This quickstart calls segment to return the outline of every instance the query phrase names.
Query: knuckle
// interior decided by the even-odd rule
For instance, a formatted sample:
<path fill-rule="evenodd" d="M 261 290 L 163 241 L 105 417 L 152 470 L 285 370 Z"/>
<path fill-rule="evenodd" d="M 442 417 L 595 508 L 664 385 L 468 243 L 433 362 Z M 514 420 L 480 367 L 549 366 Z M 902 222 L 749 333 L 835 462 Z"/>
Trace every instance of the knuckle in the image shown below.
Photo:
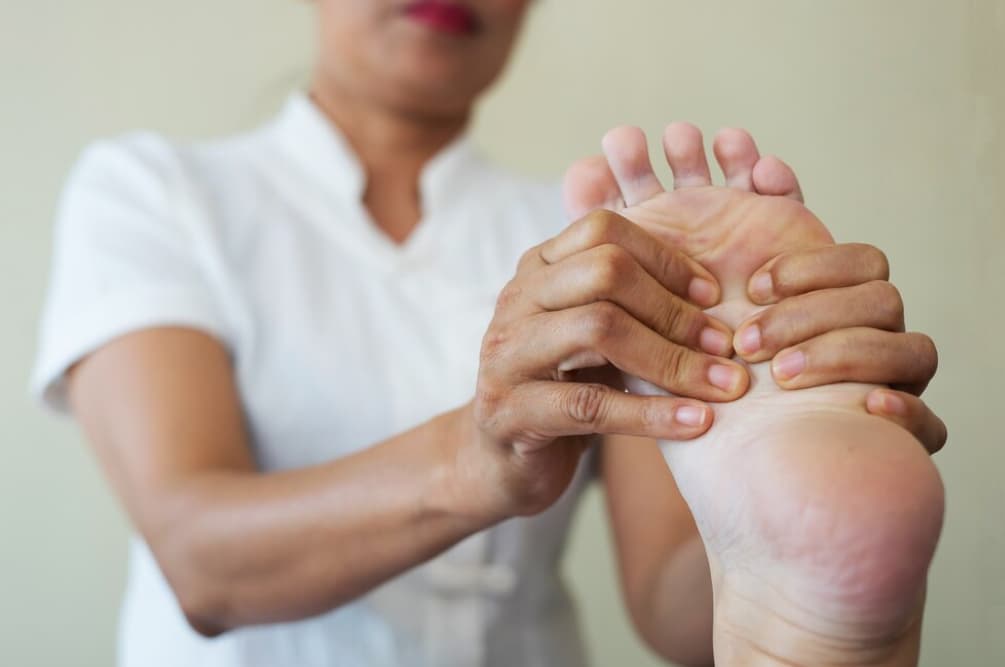
<path fill-rule="evenodd" d="M 935 447 L 934 451 L 939 451 L 945 446 L 948 441 L 948 428 L 945 422 L 941 418 L 936 417 L 938 431 L 935 440 Z"/>
<path fill-rule="evenodd" d="M 690 275 L 690 267 L 682 254 L 679 252 L 670 248 L 660 247 L 657 254 L 657 259 L 661 273 L 665 280 L 672 280 L 677 276 Z"/>
<path fill-rule="evenodd" d="M 677 341 L 689 341 L 696 338 L 700 327 L 699 318 L 693 317 L 695 313 L 686 308 L 683 302 L 675 298 L 665 300 L 664 306 L 659 316 L 659 321 L 664 331 Z"/>
<path fill-rule="evenodd" d="M 523 289 L 516 279 L 512 279 L 504 286 L 497 297 L 496 306 L 497 310 L 505 309 L 510 307 L 520 298 L 523 293 Z"/>
<path fill-rule="evenodd" d="M 619 309 L 609 302 L 602 301 L 593 304 L 584 311 L 580 324 L 585 341 L 589 345 L 594 346 L 601 345 L 616 336 L 621 317 Z"/>
<path fill-rule="evenodd" d="M 915 342 L 916 356 L 921 362 L 927 372 L 933 374 L 938 366 L 938 349 L 933 339 L 925 334 L 917 333 L 913 335 Z"/>
<path fill-rule="evenodd" d="M 623 285 L 632 277 L 634 266 L 634 261 L 630 254 L 619 246 L 612 244 L 603 244 L 598 249 L 599 260 L 591 264 L 590 282 L 594 292 L 603 297 L 608 297 L 618 290 L 619 286 Z"/>
<path fill-rule="evenodd" d="M 481 365 L 491 367 L 503 356 L 511 338 L 510 329 L 504 326 L 496 326 L 490 328 L 483 338 L 480 355 Z"/>
<path fill-rule="evenodd" d="M 872 357 L 870 346 L 853 335 L 847 335 L 843 332 L 833 332 L 822 336 L 801 346 L 809 364 L 811 359 L 813 371 L 821 376 L 839 378 L 844 380 L 854 378 L 863 365 L 864 358 Z"/>
<path fill-rule="evenodd" d="M 863 263 L 869 274 L 881 280 L 888 280 L 889 276 L 889 261 L 887 255 L 881 250 L 875 246 L 864 244 L 858 244 L 858 248 L 864 253 Z"/>
<path fill-rule="evenodd" d="M 663 377 L 664 388 L 679 386 L 686 381 L 690 371 L 689 356 L 688 352 L 685 348 L 675 345 L 668 345 L 663 355 L 661 376 Z"/>
<path fill-rule="evenodd" d="M 898 288 L 891 283 L 885 280 L 874 280 L 867 284 L 869 289 L 873 290 L 876 294 L 880 304 L 881 312 L 888 316 L 887 319 L 892 319 L 897 321 L 901 321 L 904 313 L 904 305 L 903 298 Z"/>
<path fill-rule="evenodd" d="M 883 303 L 895 305 L 897 309 L 903 310 L 903 300 L 899 289 L 889 281 L 879 279 L 870 281 L 867 285 L 878 294 L 880 299 Z"/>
<path fill-rule="evenodd" d="M 607 406 L 609 393 L 606 387 L 596 384 L 578 384 L 569 386 L 569 390 L 563 393 L 561 407 L 562 412 L 573 421 L 580 424 L 593 425 L 600 423 L 603 419 Z"/>
<path fill-rule="evenodd" d="M 538 245 L 530 248 L 524 252 L 523 252 L 518 261 L 518 271 L 527 265 L 535 261 L 540 257 L 541 247 L 542 246 Z"/>
<path fill-rule="evenodd" d="M 580 229 L 584 242 L 590 247 L 609 243 L 615 239 L 618 223 L 621 219 L 614 213 L 605 209 L 598 209 L 593 211 L 580 221 Z"/>
<path fill-rule="evenodd" d="M 485 379 L 480 379 L 477 385 L 473 407 L 473 412 L 476 423 L 483 428 L 493 429 L 498 427 L 502 416 L 502 408 L 505 399 L 506 393 L 499 384 Z"/>
<path fill-rule="evenodd" d="M 826 332 L 825 326 L 827 311 L 825 304 L 830 303 L 830 294 L 824 299 L 822 294 L 820 299 L 812 296 L 797 296 L 777 304 L 762 312 L 755 320 L 760 327 L 762 350 L 780 350 L 785 347 L 804 342 L 820 332 Z"/>

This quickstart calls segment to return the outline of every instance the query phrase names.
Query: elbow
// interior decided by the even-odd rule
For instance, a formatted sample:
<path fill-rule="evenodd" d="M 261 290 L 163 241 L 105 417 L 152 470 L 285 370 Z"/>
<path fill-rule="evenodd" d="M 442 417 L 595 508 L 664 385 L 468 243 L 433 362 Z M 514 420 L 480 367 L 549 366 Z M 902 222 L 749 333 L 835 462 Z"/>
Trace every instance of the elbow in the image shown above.
<path fill-rule="evenodd" d="M 231 545 L 232 549 L 224 549 L 214 541 L 207 542 L 190 533 L 157 557 L 182 613 L 192 629 L 202 637 L 213 638 L 248 625 L 294 621 L 332 610 L 350 599 L 326 594 L 323 588 L 288 576 L 291 572 L 298 572 L 296 566 L 285 562 L 263 568 L 260 562 L 248 562 L 246 545 Z"/>
<path fill-rule="evenodd" d="M 220 613 L 220 606 L 207 599 L 205 596 L 189 593 L 182 594 L 176 591 L 179 604 L 187 622 L 194 631 L 205 638 L 216 638 L 234 627 L 227 623 L 225 614 Z"/>
<path fill-rule="evenodd" d="M 164 532 L 158 539 L 150 540 L 151 549 L 183 615 L 192 629 L 200 635 L 207 638 L 217 637 L 240 626 L 235 620 L 232 586 L 225 584 L 228 577 L 214 566 L 214 555 L 199 545 L 200 540 L 189 527 Z"/>
<path fill-rule="evenodd" d="M 232 606 L 225 591 L 206 583 L 207 578 L 199 575 L 197 566 L 189 567 L 182 562 L 164 567 L 165 574 L 179 607 L 190 627 L 201 636 L 208 638 L 217 637 L 239 626 L 234 620 L 231 610 Z"/>

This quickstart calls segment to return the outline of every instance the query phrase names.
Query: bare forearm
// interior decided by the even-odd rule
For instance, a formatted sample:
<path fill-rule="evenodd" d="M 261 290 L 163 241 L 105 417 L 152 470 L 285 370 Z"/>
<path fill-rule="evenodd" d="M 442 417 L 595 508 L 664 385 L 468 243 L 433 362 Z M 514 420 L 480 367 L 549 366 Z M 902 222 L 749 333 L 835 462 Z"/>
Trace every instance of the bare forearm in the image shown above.
<path fill-rule="evenodd" d="M 452 412 L 361 452 L 323 465 L 275 474 L 210 471 L 190 477 L 163 494 L 170 507 L 161 509 L 165 523 L 152 539 L 152 545 L 191 622 L 201 631 L 211 635 L 242 625 L 299 619 L 337 607 L 392 577 L 424 561 L 491 522 L 489 517 L 462 508 L 453 476 L 456 429 L 451 428 Z M 478 508 L 475 499 L 468 498 L 469 508 Z"/>

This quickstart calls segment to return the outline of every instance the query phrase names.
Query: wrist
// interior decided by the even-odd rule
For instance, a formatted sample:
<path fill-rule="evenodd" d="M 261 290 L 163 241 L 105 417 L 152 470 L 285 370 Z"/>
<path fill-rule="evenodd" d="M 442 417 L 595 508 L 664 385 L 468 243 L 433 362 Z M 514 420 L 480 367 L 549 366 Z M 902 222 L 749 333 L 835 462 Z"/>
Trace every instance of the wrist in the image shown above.
<path fill-rule="evenodd" d="M 437 465 L 429 500 L 435 509 L 470 525 L 476 530 L 481 530 L 512 516 L 513 512 L 509 509 L 500 482 L 499 465 L 492 451 L 491 445 L 485 442 L 475 423 L 470 403 L 440 416 L 443 437 L 437 439 L 438 446 Z"/>

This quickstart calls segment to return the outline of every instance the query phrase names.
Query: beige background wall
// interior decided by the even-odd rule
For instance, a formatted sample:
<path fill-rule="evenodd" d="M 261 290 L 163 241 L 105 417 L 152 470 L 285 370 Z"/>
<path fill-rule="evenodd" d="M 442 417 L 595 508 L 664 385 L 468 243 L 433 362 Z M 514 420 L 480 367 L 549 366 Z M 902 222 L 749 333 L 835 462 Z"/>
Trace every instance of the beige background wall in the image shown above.
<path fill-rule="evenodd" d="M 482 144 L 502 161 L 541 175 L 557 175 L 570 159 L 595 150 L 600 133 L 613 124 L 635 122 L 654 134 L 669 119 L 690 119 L 710 130 L 729 124 L 748 126 L 768 151 L 781 154 L 798 167 L 811 205 L 842 239 L 871 242 L 886 250 L 907 303 L 910 327 L 929 332 L 941 346 L 942 372 L 926 396 L 950 424 L 951 446 L 937 458 L 948 488 L 949 516 L 931 581 L 924 665 L 1005 665 L 1005 429 L 997 421 L 1002 413 L 1005 250 L 1005 77 L 1005 3 L 1000 0 L 775 0 L 756 2 L 687 2 L 680 0 L 548 0 L 538 3 L 521 51 L 507 78 L 485 103 L 475 131 Z M 35 324 L 44 286 L 54 199 L 69 163 L 89 138 L 143 126 L 182 136 L 206 136 L 251 126 L 268 115 L 309 67 L 313 36 L 310 11 L 294 0 L 228 0 L 170 2 L 147 0 L 0 0 L 0 436 L 3 449 L 0 507 L 0 661 L 5 665 L 106 665 L 112 662 L 114 618 L 123 579 L 125 523 L 73 428 L 42 416 L 24 397 Z M 578 593 L 597 666 L 657 664 L 632 639 L 620 608 L 599 498 L 590 494 L 580 516 L 567 569 Z"/>

